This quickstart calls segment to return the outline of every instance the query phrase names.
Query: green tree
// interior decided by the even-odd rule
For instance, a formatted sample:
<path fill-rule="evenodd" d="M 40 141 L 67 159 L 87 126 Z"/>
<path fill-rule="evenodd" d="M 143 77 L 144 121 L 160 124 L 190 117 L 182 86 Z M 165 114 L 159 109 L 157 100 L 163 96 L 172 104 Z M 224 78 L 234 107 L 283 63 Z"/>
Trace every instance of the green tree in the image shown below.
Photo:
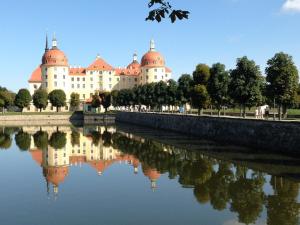
<path fill-rule="evenodd" d="M 2 99 L 0 99 L 0 106 L 2 113 L 4 113 L 5 101 Z"/>
<path fill-rule="evenodd" d="M 42 150 L 46 150 L 48 147 L 48 133 L 44 131 L 40 131 L 42 130 L 38 131 L 33 135 L 34 143 L 36 147 Z"/>
<path fill-rule="evenodd" d="M 167 89 L 166 104 L 170 106 L 174 106 L 172 107 L 178 106 L 179 103 L 177 93 L 178 95 L 178 86 L 177 82 L 171 79 L 168 82 Z"/>
<path fill-rule="evenodd" d="M 59 131 L 57 131 L 53 133 L 50 138 L 49 142 L 50 146 L 54 148 L 55 149 L 61 149 L 65 147 L 67 141 L 66 137 L 66 133 Z"/>
<path fill-rule="evenodd" d="M 178 80 L 178 90 L 177 97 L 179 101 L 181 104 L 185 104 L 190 103 L 191 97 L 191 91 L 193 87 L 193 81 L 192 77 L 188 74 L 183 74 Z"/>
<path fill-rule="evenodd" d="M 119 106 L 117 102 L 117 99 L 119 92 L 118 90 L 113 90 L 111 93 L 112 101 L 112 105 L 115 107 Z"/>
<path fill-rule="evenodd" d="M 40 110 L 41 113 L 42 109 L 46 109 L 46 108 L 48 104 L 48 94 L 46 90 L 44 89 L 39 89 L 35 91 L 32 98 L 33 98 L 33 103 L 36 108 Z"/>
<path fill-rule="evenodd" d="M 229 100 L 228 88 L 229 82 L 229 74 L 225 69 L 225 65 L 224 65 L 220 63 L 213 64 L 210 70 L 210 78 L 209 78 L 207 87 L 209 94 L 210 95 L 212 104 L 218 109 L 218 114 L 220 117 L 220 111 L 222 107 L 223 106 L 227 104 Z"/>
<path fill-rule="evenodd" d="M 6 89 L 2 89 L 1 91 L 0 89 L 0 100 L 1 98 L 4 103 L 5 104 L 2 104 L 5 109 L 9 108 L 8 107 L 13 105 L 15 97 L 15 94 L 11 92 Z"/>
<path fill-rule="evenodd" d="M 99 96 L 101 100 L 101 104 L 104 108 L 105 109 L 105 113 L 106 113 L 108 109 L 111 105 L 111 93 L 109 92 L 101 92 L 103 93 L 99 93 Z"/>
<path fill-rule="evenodd" d="M 14 104 L 21 109 L 21 112 L 24 110 L 22 109 L 29 106 L 32 99 L 32 98 L 29 91 L 26 89 L 20 89 L 17 94 L 14 100 Z"/>
<path fill-rule="evenodd" d="M 62 107 L 66 105 L 66 95 L 64 91 L 60 89 L 57 89 L 50 92 L 48 97 L 50 102 L 52 105 L 52 106 L 56 107 L 56 111 L 58 112 L 60 107 Z"/>
<path fill-rule="evenodd" d="M 167 104 L 167 84 L 165 82 L 161 81 L 157 83 L 155 83 L 154 88 L 154 96 L 155 102 L 154 100 L 153 104 L 158 106 L 159 110 L 162 111 L 162 109 L 163 105 Z"/>
<path fill-rule="evenodd" d="M 195 71 L 193 72 L 193 76 L 194 84 L 199 84 L 204 85 L 206 86 L 210 77 L 210 69 L 208 65 L 204 64 L 198 64 L 196 67 Z"/>
<path fill-rule="evenodd" d="M 28 132 L 23 132 L 22 130 L 18 132 L 15 136 L 15 140 L 16 144 L 22 152 L 23 151 L 27 151 L 30 147 L 31 142 L 31 138 L 30 134 L 26 133 Z"/>
<path fill-rule="evenodd" d="M 193 107 L 197 108 L 198 110 L 198 114 L 201 115 L 202 115 L 203 108 L 205 108 L 209 105 L 210 101 L 210 98 L 208 92 L 206 88 L 206 86 L 202 85 L 198 84 L 200 85 L 195 85 L 193 89 L 192 88 L 191 96 L 191 100 Z"/>
<path fill-rule="evenodd" d="M 259 66 L 257 66 L 253 60 L 249 60 L 245 55 L 244 57 L 237 59 L 237 63 L 235 69 L 231 71 L 231 78 L 229 86 L 230 94 L 235 103 L 241 106 L 242 113 L 243 117 L 246 117 L 246 107 L 251 107 L 262 103 L 262 86 L 263 86 L 262 82 L 263 80 L 260 71 Z"/>
<path fill-rule="evenodd" d="M 71 138 L 71 143 L 73 147 L 76 145 L 80 146 L 80 133 L 76 130 L 72 129 Z"/>
<path fill-rule="evenodd" d="M 292 57 L 287 54 L 282 52 L 275 54 L 275 56 L 268 61 L 266 70 L 267 92 L 269 98 L 276 101 L 279 106 L 279 110 L 278 111 L 279 115 L 279 119 L 281 119 L 281 109 L 283 109 L 283 113 L 285 118 L 287 115 L 287 107 L 292 105 L 296 102 L 297 96 L 297 91 L 299 83 L 299 77 L 297 68 L 294 63 Z"/>
<path fill-rule="evenodd" d="M 101 100 L 98 94 L 94 94 L 92 97 L 91 107 L 92 106 L 94 108 L 98 109 L 101 105 Z"/>
<path fill-rule="evenodd" d="M 80 104 L 80 95 L 77 93 L 73 93 L 75 92 L 71 93 L 70 98 L 70 106 L 73 108 L 71 109 L 77 110 Z"/>

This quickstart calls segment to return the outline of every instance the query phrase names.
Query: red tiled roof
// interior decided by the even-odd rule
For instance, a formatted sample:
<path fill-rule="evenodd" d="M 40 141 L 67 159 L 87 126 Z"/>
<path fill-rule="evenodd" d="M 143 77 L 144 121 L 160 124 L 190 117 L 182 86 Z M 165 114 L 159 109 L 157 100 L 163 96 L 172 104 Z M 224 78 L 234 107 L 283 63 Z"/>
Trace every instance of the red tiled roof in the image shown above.
<path fill-rule="evenodd" d="M 103 60 L 102 58 L 98 57 L 97 58 L 91 65 L 87 67 L 87 70 L 100 70 L 104 71 L 103 70 L 107 71 L 109 70 L 113 70 L 113 67 Z"/>
<path fill-rule="evenodd" d="M 164 67 L 165 65 L 164 57 L 158 52 L 156 51 L 149 51 L 142 57 L 141 64 L 142 67 Z"/>
<path fill-rule="evenodd" d="M 51 49 L 47 51 L 46 51 L 43 56 L 42 59 L 42 63 L 43 65 L 52 66 L 68 66 L 68 60 L 63 51 L 62 51 L 58 49 Z"/>
<path fill-rule="evenodd" d="M 69 74 L 70 76 L 74 75 L 72 76 L 77 75 L 75 76 L 82 75 L 86 75 L 86 69 L 84 68 L 70 68 L 69 70 Z"/>
<path fill-rule="evenodd" d="M 171 73 L 172 71 L 170 68 L 166 67 L 165 68 L 166 73 Z"/>
<path fill-rule="evenodd" d="M 29 78 L 29 82 L 34 82 L 38 83 L 42 82 L 42 73 L 41 68 L 40 66 L 36 68 L 31 75 L 30 80 Z"/>

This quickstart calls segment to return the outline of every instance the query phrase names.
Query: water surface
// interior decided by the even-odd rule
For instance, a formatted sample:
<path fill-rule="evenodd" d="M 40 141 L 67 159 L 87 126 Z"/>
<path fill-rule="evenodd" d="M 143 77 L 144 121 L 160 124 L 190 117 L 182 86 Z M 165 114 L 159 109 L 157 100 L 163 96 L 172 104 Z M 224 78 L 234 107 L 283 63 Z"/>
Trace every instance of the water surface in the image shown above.
<path fill-rule="evenodd" d="M 18 224 L 45 225 L 61 224 L 66 225 L 100 225 L 149 225 L 181 224 L 196 225 L 238 225 L 242 224 L 271 225 L 299 225 L 299 196 L 300 160 L 294 157 L 265 154 L 261 152 L 192 138 L 168 132 L 119 125 L 117 126 L 79 127 L 35 127 L 0 127 L 0 177 L 1 181 L 0 204 L 0 214 L 1 224 L 10 225 Z"/>

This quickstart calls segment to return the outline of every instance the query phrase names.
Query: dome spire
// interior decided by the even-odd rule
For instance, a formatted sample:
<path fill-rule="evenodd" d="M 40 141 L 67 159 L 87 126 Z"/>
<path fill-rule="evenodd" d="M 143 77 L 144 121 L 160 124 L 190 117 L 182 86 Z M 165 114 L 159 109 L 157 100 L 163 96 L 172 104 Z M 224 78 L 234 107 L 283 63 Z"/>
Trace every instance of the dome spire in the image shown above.
<path fill-rule="evenodd" d="M 150 51 L 155 51 L 155 43 L 154 39 L 151 39 L 150 44 Z"/>
<path fill-rule="evenodd" d="M 48 34 L 46 32 L 46 40 L 45 47 L 45 51 L 46 53 L 49 49 L 48 44 Z"/>
<path fill-rule="evenodd" d="M 137 62 L 137 54 L 136 51 L 133 55 L 133 62 Z"/>
<path fill-rule="evenodd" d="M 52 49 L 56 49 L 57 47 L 57 41 L 55 32 L 54 31 L 52 42 Z"/>

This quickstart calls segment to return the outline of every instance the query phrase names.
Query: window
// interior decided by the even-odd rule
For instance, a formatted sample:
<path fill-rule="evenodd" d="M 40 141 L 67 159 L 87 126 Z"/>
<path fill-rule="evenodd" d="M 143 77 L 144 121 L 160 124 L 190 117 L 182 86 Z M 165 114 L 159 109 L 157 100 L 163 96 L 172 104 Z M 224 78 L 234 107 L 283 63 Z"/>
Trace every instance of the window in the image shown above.
<path fill-rule="evenodd" d="M 37 85 L 34 85 L 34 89 L 37 89 Z"/>
<path fill-rule="evenodd" d="M 146 77 L 147 81 L 149 77 L 147 75 Z"/>
<path fill-rule="evenodd" d="M 165 74 L 166 79 L 168 76 L 168 74 Z"/>
<path fill-rule="evenodd" d="M 55 73 L 54 78 L 55 79 L 57 79 L 57 75 Z"/>
<path fill-rule="evenodd" d="M 154 69 L 155 72 L 157 72 L 157 69 Z"/>
<path fill-rule="evenodd" d="M 72 84 L 72 88 L 74 89 L 74 84 Z"/>
<path fill-rule="evenodd" d="M 150 71 L 148 70 L 150 69 L 146 69 L 146 72 Z"/>
<path fill-rule="evenodd" d="M 74 78 L 72 76 L 71 81 L 74 81 Z"/>
<path fill-rule="evenodd" d="M 48 77 L 46 73 L 45 78 L 46 80 Z"/>
<path fill-rule="evenodd" d="M 109 84 L 109 88 L 112 88 L 112 86 L 113 85 Z"/>
<path fill-rule="evenodd" d="M 48 87 L 48 83 L 46 81 L 45 83 L 45 87 Z"/>
<path fill-rule="evenodd" d="M 63 79 L 65 79 L 65 75 L 63 75 Z"/>
<path fill-rule="evenodd" d="M 90 71 L 90 75 L 94 74 L 92 73 L 94 72 Z"/>
<path fill-rule="evenodd" d="M 81 95 L 83 96 L 83 99 L 85 99 L 85 94 Z"/>
<path fill-rule="evenodd" d="M 157 76 L 155 75 L 154 79 L 157 79 Z"/>
<path fill-rule="evenodd" d="M 117 78 L 117 81 L 121 80 L 119 79 L 121 78 Z"/>
<path fill-rule="evenodd" d="M 82 78 L 82 81 L 85 81 L 85 78 Z"/>
<path fill-rule="evenodd" d="M 57 82 L 54 82 L 54 86 L 57 87 Z"/>
<path fill-rule="evenodd" d="M 102 81 L 102 77 L 100 75 L 99 80 Z"/>
<path fill-rule="evenodd" d="M 57 67 L 54 67 L 54 71 L 57 71 Z"/>
<path fill-rule="evenodd" d="M 111 75 L 111 71 L 109 71 L 110 76 Z"/>
<path fill-rule="evenodd" d="M 93 81 L 93 78 L 91 76 L 90 81 Z"/>
<path fill-rule="evenodd" d="M 79 89 L 80 88 L 80 84 L 77 84 L 77 88 Z"/>
<path fill-rule="evenodd" d="M 80 81 L 80 78 L 78 76 L 77 81 Z"/>
<path fill-rule="evenodd" d="M 99 70 L 99 74 L 102 74 L 104 72 L 100 71 Z"/>
<path fill-rule="evenodd" d="M 110 83 L 112 79 L 113 78 L 109 78 Z"/>
<path fill-rule="evenodd" d="M 47 68 L 45 68 L 45 71 L 47 71 Z"/>
<path fill-rule="evenodd" d="M 135 78 L 135 82 L 137 82 L 137 78 Z"/>
<path fill-rule="evenodd" d="M 91 84 L 90 87 L 93 88 L 93 84 Z"/>
<path fill-rule="evenodd" d="M 82 87 L 85 88 L 85 84 L 83 84 Z"/>

